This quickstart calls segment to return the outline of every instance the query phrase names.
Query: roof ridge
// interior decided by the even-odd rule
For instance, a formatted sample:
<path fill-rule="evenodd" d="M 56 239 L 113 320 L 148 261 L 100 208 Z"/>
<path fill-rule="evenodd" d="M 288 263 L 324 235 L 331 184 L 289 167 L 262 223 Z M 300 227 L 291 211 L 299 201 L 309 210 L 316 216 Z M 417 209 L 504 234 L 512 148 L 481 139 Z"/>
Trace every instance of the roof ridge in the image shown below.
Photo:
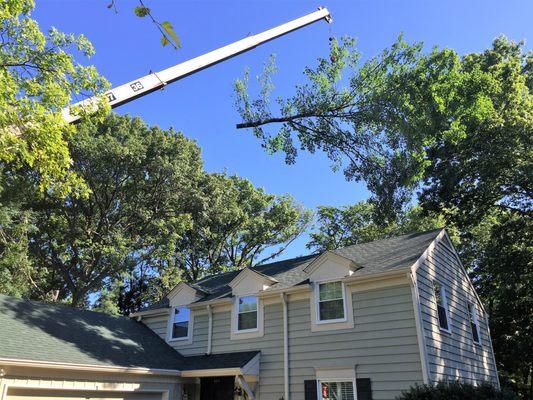
<path fill-rule="evenodd" d="M 341 250 L 344 249 L 356 246 L 362 245 L 379 242 L 386 241 L 412 235 L 418 235 L 439 231 L 445 229 L 444 227 L 423 231 L 419 231 L 407 233 L 400 235 L 396 235 L 384 238 L 373 240 L 368 241 L 360 243 L 357 243 L 332 250 L 333 251 Z"/>
<path fill-rule="evenodd" d="M 71 311 L 88 313 L 102 315 L 118 319 L 131 320 L 131 318 L 123 315 L 119 315 L 111 314 L 101 311 L 79 308 L 73 306 L 65 303 L 61 303 L 49 302 L 41 300 L 36 300 L 24 298 L 2 294 L 0 292 L 0 298 L 5 298 L 25 303 L 31 305 L 37 306 L 38 305 L 42 305 L 58 309 L 65 309 Z"/>

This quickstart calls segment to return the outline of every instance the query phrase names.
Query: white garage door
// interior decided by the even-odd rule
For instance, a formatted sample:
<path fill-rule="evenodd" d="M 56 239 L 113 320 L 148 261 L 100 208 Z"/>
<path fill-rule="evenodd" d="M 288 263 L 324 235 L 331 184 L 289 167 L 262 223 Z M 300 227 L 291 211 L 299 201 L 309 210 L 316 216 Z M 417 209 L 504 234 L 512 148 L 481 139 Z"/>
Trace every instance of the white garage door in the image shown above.
<path fill-rule="evenodd" d="M 13 388 L 8 390 L 7 396 L 7 400 L 84 400 L 162 400 L 162 394 L 145 392 L 141 393 L 129 392 L 79 391 L 75 390 L 65 391 L 41 389 L 15 389 Z"/>

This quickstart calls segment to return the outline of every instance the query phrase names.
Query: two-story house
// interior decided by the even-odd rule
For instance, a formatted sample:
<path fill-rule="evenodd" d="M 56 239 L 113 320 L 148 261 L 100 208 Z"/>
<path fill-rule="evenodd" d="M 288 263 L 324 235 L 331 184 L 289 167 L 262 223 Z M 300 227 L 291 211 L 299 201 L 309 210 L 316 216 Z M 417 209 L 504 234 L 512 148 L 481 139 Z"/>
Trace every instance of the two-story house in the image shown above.
<path fill-rule="evenodd" d="M 156 380 L 160 386 L 154 398 L 197 400 L 257 399 L 264 400 L 343 400 L 392 399 L 414 384 L 433 383 L 442 380 L 462 380 L 475 383 L 486 381 L 499 385 L 486 312 L 445 230 L 435 230 L 382 240 L 206 277 L 196 283 L 180 283 L 160 301 L 132 315 L 133 321 L 122 318 L 116 328 L 99 316 L 100 329 L 138 345 L 130 357 L 143 358 L 135 363 L 128 361 L 128 350 L 115 337 L 111 343 L 101 342 L 102 357 L 91 355 L 92 359 L 108 358 L 108 364 L 136 369 L 143 363 L 151 381 L 139 371 L 134 379 L 129 374 L 127 382 L 132 382 L 145 391 L 115 392 L 116 397 L 146 399 Z M 5 365 L 3 400 L 25 400 L 20 384 L 10 391 L 15 380 L 0 345 L 0 368 Z M 85 384 L 95 390 L 82 398 L 101 398 L 94 384 Z M 112 378 L 117 388 L 124 382 L 125 376 Z M 16 337 L 10 353 L 12 359 L 17 350 Z M 54 377 L 41 373 L 36 375 L 53 381 Z M 81 318 L 86 323 L 93 318 L 92 314 Z M 45 390 L 43 397 L 54 398 Z M 84 377 L 86 383 L 93 378 Z"/>

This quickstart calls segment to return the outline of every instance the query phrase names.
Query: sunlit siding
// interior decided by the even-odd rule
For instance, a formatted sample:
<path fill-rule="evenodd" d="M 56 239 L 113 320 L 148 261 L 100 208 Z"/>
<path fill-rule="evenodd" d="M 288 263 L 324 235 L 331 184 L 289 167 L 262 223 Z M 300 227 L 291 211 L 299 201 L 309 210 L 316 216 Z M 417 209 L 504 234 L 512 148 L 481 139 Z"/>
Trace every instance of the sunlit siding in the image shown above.
<path fill-rule="evenodd" d="M 420 267 L 417 272 L 417 277 L 421 303 L 421 310 L 424 330 L 428 352 L 429 372 L 429 377 L 431 381 L 459 379 L 472 382 L 490 381 L 496 384 L 496 368 L 494 364 L 486 318 L 476 300 L 475 294 L 452 249 L 441 240 L 430 253 L 427 259 Z M 445 287 L 451 325 L 451 333 L 444 332 L 439 329 L 436 301 L 433 295 L 432 284 L 434 279 L 439 280 Z M 477 310 L 481 334 L 481 345 L 474 344 L 469 323 L 467 306 L 468 302 L 475 304 Z"/>
<path fill-rule="evenodd" d="M 421 361 L 417 339 L 411 292 L 409 285 L 398 286 L 354 293 L 352 297 L 355 325 L 353 329 L 319 332 L 310 332 L 310 309 L 309 300 L 302 300 L 289 303 L 290 383 L 292 400 L 304 400 L 304 379 L 315 379 L 315 367 L 341 366 L 356 367 L 357 378 L 368 378 L 372 379 L 373 398 L 377 400 L 384 399 L 393 399 L 403 391 L 416 383 L 422 383 Z"/>

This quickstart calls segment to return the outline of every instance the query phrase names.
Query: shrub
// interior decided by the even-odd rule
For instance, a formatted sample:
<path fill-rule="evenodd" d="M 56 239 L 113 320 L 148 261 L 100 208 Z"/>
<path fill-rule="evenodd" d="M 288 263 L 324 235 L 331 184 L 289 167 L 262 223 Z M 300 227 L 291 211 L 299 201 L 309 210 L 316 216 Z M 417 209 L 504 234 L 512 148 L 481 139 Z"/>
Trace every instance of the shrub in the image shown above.
<path fill-rule="evenodd" d="M 456 381 L 452 382 L 440 382 L 435 385 L 417 385 L 402 393 L 396 400 L 516 400 L 519 398 L 514 394 L 507 391 L 502 391 L 487 383 L 476 386 L 463 382 Z"/>

